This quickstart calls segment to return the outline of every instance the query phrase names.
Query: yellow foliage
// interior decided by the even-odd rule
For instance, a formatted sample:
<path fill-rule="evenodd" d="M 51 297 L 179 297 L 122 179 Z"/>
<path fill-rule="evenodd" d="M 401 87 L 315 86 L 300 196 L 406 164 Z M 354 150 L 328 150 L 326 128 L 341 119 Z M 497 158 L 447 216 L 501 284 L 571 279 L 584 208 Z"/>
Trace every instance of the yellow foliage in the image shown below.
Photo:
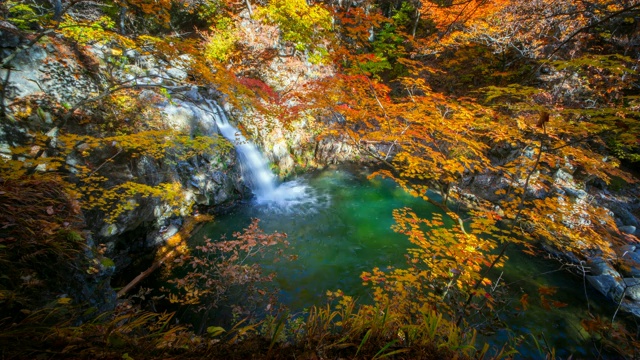
<path fill-rule="evenodd" d="M 220 18 L 215 27 L 211 26 L 211 32 L 204 35 L 204 56 L 207 60 L 216 62 L 226 62 L 232 54 L 238 37 L 236 30 L 231 18 Z"/>

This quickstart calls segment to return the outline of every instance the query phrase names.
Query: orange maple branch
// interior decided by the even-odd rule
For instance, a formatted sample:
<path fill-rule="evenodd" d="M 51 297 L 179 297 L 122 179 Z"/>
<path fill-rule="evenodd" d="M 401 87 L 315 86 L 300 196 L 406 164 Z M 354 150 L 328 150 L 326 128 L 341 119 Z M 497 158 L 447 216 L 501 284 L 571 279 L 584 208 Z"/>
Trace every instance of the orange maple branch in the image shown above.
<path fill-rule="evenodd" d="M 183 245 L 185 240 L 177 242 L 174 247 L 160 258 L 153 262 L 153 264 L 146 270 L 142 272 L 121 289 L 117 292 L 117 299 L 122 297 L 161 266 L 161 265 L 170 260 L 179 252 L 177 250 L 179 246 Z M 210 217 L 198 216 L 200 217 L 191 217 L 187 218 L 181 230 L 176 234 L 172 236 L 179 237 L 182 239 L 186 239 L 193 233 L 199 230 L 204 221 L 210 220 Z"/>
<path fill-rule="evenodd" d="M 372 92 L 376 101 L 383 112 L 385 119 L 386 120 L 388 129 L 390 130 L 391 128 L 389 121 L 389 118 L 385 108 L 381 102 L 378 97 L 375 89 L 372 84 L 370 79 L 367 76 L 367 80 L 369 84 L 371 92 Z"/>
<path fill-rule="evenodd" d="M 507 250 L 511 244 L 511 242 L 505 242 L 499 253 L 476 281 L 465 302 L 460 311 L 455 325 L 460 325 L 465 311 L 470 304 L 476 291 L 482 283 L 482 279 L 494 268 L 505 255 Z M 518 205 L 518 210 L 511 225 L 509 232 L 512 233 L 523 211 L 528 187 L 532 176 L 536 169 L 540 165 L 544 144 L 544 135 L 540 141 L 539 151 L 534 164 L 532 168 L 527 175 L 523 188 L 523 192 Z M 546 127 L 544 121 L 541 125 L 544 134 L 546 137 Z"/>
<path fill-rule="evenodd" d="M 395 172 L 397 172 L 397 169 L 390 163 L 385 159 L 384 159 L 377 154 L 376 154 L 365 147 L 361 146 L 360 143 L 364 141 L 362 140 L 359 141 L 350 135 L 349 131 L 345 131 L 347 126 L 343 125 L 342 126 L 345 130 L 343 132 L 351 141 L 358 151 L 363 152 L 376 159 L 380 161 L 386 165 Z"/>
<path fill-rule="evenodd" d="M 457 15 L 455 19 L 453 19 L 447 27 L 445 31 L 440 35 L 440 39 L 442 39 L 445 35 L 449 33 L 454 24 L 459 20 L 462 15 L 462 14 L 467 7 L 468 7 L 471 2 L 472 1 L 467 1 L 464 6 Z"/>

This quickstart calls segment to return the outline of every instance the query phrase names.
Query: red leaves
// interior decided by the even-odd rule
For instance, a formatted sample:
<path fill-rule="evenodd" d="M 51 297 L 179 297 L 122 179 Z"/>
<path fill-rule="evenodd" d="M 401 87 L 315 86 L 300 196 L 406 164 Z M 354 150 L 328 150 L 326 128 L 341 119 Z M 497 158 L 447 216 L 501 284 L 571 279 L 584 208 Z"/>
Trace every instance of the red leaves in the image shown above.
<path fill-rule="evenodd" d="M 539 118 L 536 124 L 536 127 L 541 128 L 548 122 L 549 122 L 550 116 L 549 112 L 543 111 L 539 113 Z"/>
<path fill-rule="evenodd" d="M 239 77 L 238 82 L 253 91 L 259 96 L 264 97 L 271 101 L 279 101 L 279 95 L 275 92 L 273 88 L 272 88 L 264 82 L 258 79 L 245 77 Z"/>
<path fill-rule="evenodd" d="M 250 225 L 241 232 L 233 233 L 234 239 L 214 241 L 205 238 L 204 244 L 196 247 L 199 252 L 178 259 L 177 264 L 188 266 L 188 273 L 182 277 L 168 281 L 175 285 L 176 291 L 170 294 L 171 301 L 183 304 L 199 304 L 198 310 L 204 310 L 210 307 L 216 307 L 218 303 L 229 297 L 231 293 L 242 291 L 246 297 L 238 302 L 253 301 L 260 302 L 269 293 L 258 285 L 270 282 L 274 279 L 274 274 L 264 274 L 260 266 L 251 260 L 257 256 L 263 256 L 269 251 L 273 251 L 272 247 L 278 245 L 286 245 L 286 234 L 276 232 L 271 234 L 265 234 L 259 227 L 259 220 L 254 219 Z M 243 311 L 241 305 L 233 311 Z"/>
<path fill-rule="evenodd" d="M 568 304 L 560 301 L 549 298 L 556 293 L 557 289 L 556 287 L 549 287 L 541 286 L 538 290 L 540 297 L 540 306 L 546 310 L 551 310 L 555 308 L 562 308 L 568 306 Z M 519 301 L 522 308 L 516 307 L 517 310 L 521 310 L 526 311 L 530 306 L 529 298 L 529 294 L 523 293 Z"/>
<path fill-rule="evenodd" d="M 557 291 L 557 287 L 548 287 L 542 286 L 538 288 L 538 291 L 541 296 L 548 295 L 554 295 Z"/>

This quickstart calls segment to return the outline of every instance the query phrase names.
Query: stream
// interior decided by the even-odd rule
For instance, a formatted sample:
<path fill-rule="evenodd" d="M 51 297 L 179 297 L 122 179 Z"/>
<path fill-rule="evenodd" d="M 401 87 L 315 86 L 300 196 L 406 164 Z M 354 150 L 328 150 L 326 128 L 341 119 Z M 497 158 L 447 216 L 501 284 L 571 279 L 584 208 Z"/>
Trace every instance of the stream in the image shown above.
<path fill-rule="evenodd" d="M 279 289 L 279 301 L 295 314 L 313 305 L 326 304 L 326 291 L 340 289 L 364 302 L 370 300 L 369 289 L 361 285 L 360 274 L 375 267 L 404 266 L 406 248 L 413 246 L 406 237 L 391 231 L 393 208 L 410 207 L 419 215 L 424 216 L 441 210 L 424 201 L 410 196 L 392 181 L 379 178 L 368 180 L 364 173 L 344 168 L 334 168 L 315 173 L 281 185 L 274 191 L 280 191 L 280 196 L 273 196 L 268 199 L 258 197 L 203 227 L 191 240 L 192 245 L 198 244 L 205 236 L 215 240 L 226 234 L 228 239 L 233 232 L 241 230 L 249 224 L 252 218 L 260 218 L 260 227 L 268 233 L 278 231 L 287 233 L 290 244 L 284 255 L 296 255 L 298 260 L 273 263 L 267 259 L 263 265 L 266 271 L 276 273 L 276 285 Z M 558 356 L 565 358 L 573 354 L 574 358 L 596 358 L 595 349 L 586 332 L 581 329 L 580 321 L 587 317 L 587 295 L 593 313 L 611 318 L 615 308 L 596 292 L 582 286 L 582 279 L 560 269 L 560 264 L 556 261 L 528 256 L 514 248 L 510 253 L 501 279 L 509 285 L 514 308 L 523 293 L 529 294 L 530 307 L 527 311 L 503 318 L 506 329 L 497 329 L 490 335 L 477 337 L 480 343 L 487 342 L 499 348 L 513 336 L 524 340 L 517 350 L 523 358 L 544 358 L 542 351 L 533 344 L 532 335 L 541 343 L 555 348 Z M 538 290 L 540 286 L 557 287 L 557 292 L 552 299 L 567 304 L 562 307 L 546 309 L 540 304 Z"/>

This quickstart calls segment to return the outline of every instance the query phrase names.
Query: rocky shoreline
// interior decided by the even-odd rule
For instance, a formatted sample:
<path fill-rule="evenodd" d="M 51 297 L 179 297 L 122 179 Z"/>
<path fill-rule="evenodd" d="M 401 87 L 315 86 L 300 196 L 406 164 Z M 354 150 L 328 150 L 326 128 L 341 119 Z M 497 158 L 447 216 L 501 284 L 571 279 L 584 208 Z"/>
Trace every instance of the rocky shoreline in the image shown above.
<path fill-rule="evenodd" d="M 582 215 L 586 204 L 602 209 L 614 219 L 618 232 L 612 235 L 610 246 L 612 255 L 599 252 L 583 252 L 577 249 L 559 249 L 548 239 L 538 239 L 543 250 L 557 259 L 581 269 L 581 275 L 585 276 L 589 284 L 622 310 L 640 318 L 640 248 L 638 218 L 636 214 L 640 213 L 640 190 L 636 184 L 628 184 L 625 188 L 618 191 L 609 190 L 604 184 L 592 184 L 575 178 L 570 167 L 556 169 L 541 169 L 552 181 L 533 181 L 527 192 L 527 199 L 545 199 L 549 193 L 560 194 L 571 210 L 573 223 L 565 224 L 569 229 L 581 226 L 591 226 L 591 220 Z M 496 174 L 486 173 L 475 177 L 466 181 L 466 187 L 458 190 L 462 193 L 463 205 L 472 209 L 480 199 L 499 205 L 500 197 L 496 195 L 496 190 L 506 189 L 511 185 L 507 179 Z M 503 215 L 502 210 L 496 205 L 495 209 L 498 216 Z"/>

